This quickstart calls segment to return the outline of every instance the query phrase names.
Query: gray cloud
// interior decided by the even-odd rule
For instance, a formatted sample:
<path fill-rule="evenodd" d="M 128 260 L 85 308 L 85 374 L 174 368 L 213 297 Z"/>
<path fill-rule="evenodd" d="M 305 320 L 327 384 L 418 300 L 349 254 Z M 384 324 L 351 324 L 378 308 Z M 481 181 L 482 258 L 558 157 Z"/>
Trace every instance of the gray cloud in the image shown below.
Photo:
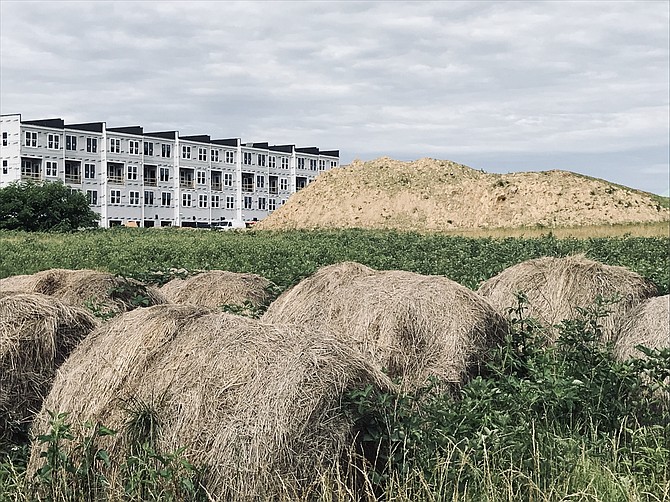
<path fill-rule="evenodd" d="M 484 170 L 527 168 L 531 165 L 574 170 L 660 193 L 668 188 L 669 82 L 669 8 L 666 2 L 222 2 L 20 2 L 0 1 L 0 105 L 3 113 L 20 112 L 27 118 L 60 116 L 69 121 L 105 120 L 111 125 L 139 124 L 153 130 L 177 128 L 185 134 L 206 133 L 219 137 L 239 136 L 249 140 L 340 148 L 344 162 L 383 154 L 408 159 L 429 156 L 452 159 Z"/>

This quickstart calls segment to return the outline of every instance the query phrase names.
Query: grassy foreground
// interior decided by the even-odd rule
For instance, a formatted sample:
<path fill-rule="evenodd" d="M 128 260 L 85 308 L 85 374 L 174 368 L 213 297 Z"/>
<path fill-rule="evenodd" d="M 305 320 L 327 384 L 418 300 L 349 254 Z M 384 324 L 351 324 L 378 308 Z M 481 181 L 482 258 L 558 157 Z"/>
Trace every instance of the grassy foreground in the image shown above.
<path fill-rule="evenodd" d="M 348 463 L 346 458 L 323 468 L 320 484 L 307 493 L 273 494 L 259 500 L 512 501 L 670 501 L 670 410 L 662 389 L 665 377 L 670 377 L 670 351 L 651 353 L 649 359 L 618 363 L 600 342 L 599 320 L 608 304 L 588 305 L 577 319 L 562 323 L 560 341 L 553 347 L 544 346 L 545 333 L 524 315 L 523 300 L 511 313 L 514 328 L 504 346 L 493 351 L 483 372 L 456 395 L 442 391 L 438 381 L 412 394 L 379 394 L 369 387 L 352 392 L 342 405 L 360 430 L 359 445 L 351 455 L 365 454 L 366 462 Z M 161 282 L 171 268 L 200 269 L 217 268 L 261 274 L 285 288 L 326 264 L 351 259 L 379 269 L 404 269 L 426 274 L 441 274 L 472 288 L 511 265 L 530 258 L 584 253 L 590 258 L 612 265 L 623 265 L 654 281 L 662 295 L 670 292 L 670 238 L 619 238 L 559 239 L 555 237 L 484 239 L 390 232 L 343 231 L 337 232 L 208 232 L 173 230 L 124 229 L 63 234 L 0 233 L 0 277 L 53 268 L 93 268 Z M 46 458 L 46 468 L 35 476 L 25 474 L 27 444 L 0 445 L 0 501 L 54 500 L 216 500 L 216 494 L 208 494 L 198 486 L 199 472 L 208 466 L 190 466 L 187 452 L 155 452 L 149 444 L 140 444 L 128 458 L 106 458 L 102 443 L 107 430 L 99 423 L 90 437 L 67 437 L 67 416 L 54 416 L 51 433 L 39 439 L 52 455 Z M 119 465 L 126 476 L 112 492 L 103 475 L 107 462 Z M 89 452 L 82 459 L 71 452 Z"/>

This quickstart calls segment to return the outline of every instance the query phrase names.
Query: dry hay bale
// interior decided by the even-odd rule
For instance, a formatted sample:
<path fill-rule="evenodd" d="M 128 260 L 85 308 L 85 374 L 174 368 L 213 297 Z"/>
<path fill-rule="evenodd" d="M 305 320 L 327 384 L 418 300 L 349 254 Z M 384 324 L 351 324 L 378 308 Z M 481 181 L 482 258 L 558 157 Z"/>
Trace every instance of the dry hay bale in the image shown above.
<path fill-rule="evenodd" d="M 345 392 L 370 384 L 389 390 L 391 383 L 345 344 L 316 332 L 293 326 L 274 326 L 252 319 L 190 305 L 161 305 L 126 313 L 101 327 L 83 342 L 62 367 L 33 429 L 35 435 L 48 431 L 48 410 L 68 412 L 75 425 L 87 420 L 98 422 L 120 432 L 101 443 L 114 459 L 123 459 L 131 447 L 136 428 L 128 427 L 128 407 L 143 403 L 155 411 L 158 427 L 154 439 L 155 448 L 163 454 L 184 446 L 187 459 L 196 466 L 207 466 L 203 481 L 206 490 L 217 500 L 269 500 L 286 486 L 299 491 L 316 479 L 319 465 L 336 461 L 352 439 L 352 424 L 341 409 L 340 402 Z M 29 469 L 33 472 L 40 464 L 39 445 L 34 444 Z M 117 487 L 119 470 L 113 465 L 107 475 Z"/>
<path fill-rule="evenodd" d="M 635 347 L 639 345 L 654 349 L 663 349 L 670 348 L 670 294 L 645 300 L 632 309 L 619 329 L 614 348 L 614 353 L 617 358 L 624 360 L 634 357 L 641 358 L 647 357 Z"/>
<path fill-rule="evenodd" d="M 0 297 L 0 437 L 10 438 L 15 435 L 20 435 L 21 431 L 40 407 L 44 396 L 48 391 L 57 369 L 80 341 L 94 329 L 97 324 L 95 318 L 82 309 L 67 305 L 57 299 L 41 294 L 16 293 Z"/>
<path fill-rule="evenodd" d="M 587 308 L 594 306 L 598 297 L 605 298 L 620 297 L 619 301 L 609 306 L 610 314 L 599 320 L 605 339 L 610 340 L 615 327 L 631 308 L 644 299 L 655 295 L 657 291 L 654 285 L 639 275 L 624 267 L 610 266 L 587 259 L 583 254 L 565 257 L 544 257 L 523 262 L 508 268 L 482 284 L 478 291 L 496 307 L 504 311 L 517 305 L 516 293 L 522 292 L 528 297 L 527 315 L 547 327 L 558 325 L 561 321 L 578 317 L 577 307 Z M 549 329 L 550 335 L 555 338 L 559 335 L 556 329 Z"/>
<path fill-rule="evenodd" d="M 462 384 L 474 373 L 486 349 L 498 343 L 504 336 L 507 327 L 504 318 L 482 298 L 472 291 L 445 277 L 437 276 L 426 276 L 404 271 L 376 271 L 358 264 L 347 263 L 325 267 L 281 295 L 268 309 L 262 318 L 265 322 L 304 325 L 324 332 L 329 331 L 346 343 L 354 346 L 375 366 L 386 371 L 392 378 L 399 377 L 407 387 L 421 386 L 431 376 L 456 384 Z"/>
<path fill-rule="evenodd" d="M 114 314 L 130 310 L 138 306 L 146 306 L 167 303 L 167 299 L 154 288 L 148 287 L 136 280 L 117 276 L 113 274 L 92 270 L 49 269 L 29 276 L 16 276 L 15 282 L 8 281 L 7 286 L 26 291 L 54 296 L 62 301 L 73 305 L 93 307 L 105 313 L 110 313 Z"/>
<path fill-rule="evenodd" d="M 28 292 L 35 292 L 34 288 L 36 281 L 34 275 L 15 275 L 0 280 L 0 292 L 9 291 L 15 291 L 27 293 Z"/>
<path fill-rule="evenodd" d="M 205 307 L 214 308 L 224 305 L 232 305 L 243 306 L 247 303 L 256 308 L 263 306 L 271 299 L 270 287 L 273 287 L 273 283 L 259 275 L 247 273 L 237 273 L 219 270 L 212 270 L 195 275 L 186 279 L 173 279 L 160 288 L 160 292 L 172 303 L 191 304 Z"/>

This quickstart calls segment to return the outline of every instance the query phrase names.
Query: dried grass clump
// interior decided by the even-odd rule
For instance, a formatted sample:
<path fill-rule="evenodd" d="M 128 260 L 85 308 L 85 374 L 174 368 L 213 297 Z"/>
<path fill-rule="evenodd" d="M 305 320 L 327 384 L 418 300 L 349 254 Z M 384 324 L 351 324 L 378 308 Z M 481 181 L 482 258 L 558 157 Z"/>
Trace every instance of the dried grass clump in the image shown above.
<path fill-rule="evenodd" d="M 224 305 L 232 305 L 243 306 L 247 303 L 256 308 L 261 307 L 271 300 L 271 293 L 270 289 L 274 286 L 272 282 L 256 274 L 239 273 L 217 270 L 212 270 L 184 279 L 173 279 L 160 288 L 160 292 L 172 303 L 191 304 L 205 307 L 214 308 Z"/>
<path fill-rule="evenodd" d="M 57 299 L 39 294 L 15 293 L 0 297 L 0 438 L 10 439 L 15 435 L 19 435 L 40 407 L 43 399 L 50 387 L 56 371 L 76 345 L 96 327 L 97 321 L 85 310 L 67 305 Z"/>
<path fill-rule="evenodd" d="M 340 402 L 345 391 L 371 384 L 388 389 L 388 381 L 345 344 L 316 332 L 297 327 L 268 325 L 251 319 L 189 305 L 162 305 L 126 313 L 103 326 L 84 341 L 62 367 L 33 429 L 34 435 L 48 431 L 48 410 L 69 412 L 71 419 L 80 424 L 86 420 L 97 421 L 120 432 L 103 444 L 113 458 L 124 458 L 138 432 L 144 441 L 152 438 L 129 426 L 128 406 L 136 410 L 139 402 L 155 412 L 159 424 L 153 446 L 164 454 L 186 446 L 185 454 L 193 465 L 207 467 L 203 480 L 206 490 L 218 500 L 270 500 L 280 493 L 299 493 L 316 480 L 319 466 L 335 462 L 352 439 L 352 425 L 341 409 Z M 39 445 L 34 445 L 29 469 L 34 471 L 39 466 Z M 114 484 L 119 472 L 111 470 L 108 475 Z"/>
<path fill-rule="evenodd" d="M 610 266 L 587 259 L 583 254 L 561 258 L 553 257 L 545 257 L 529 260 L 508 268 L 481 285 L 478 292 L 500 310 L 505 311 L 517 304 L 516 293 L 523 292 L 528 297 L 527 315 L 537 320 L 546 327 L 554 326 L 567 319 L 574 319 L 577 314 L 576 307 L 592 307 L 598 297 L 606 299 L 616 296 L 621 298 L 618 302 L 608 307 L 612 312 L 606 317 L 599 320 L 606 340 L 612 339 L 613 331 L 630 309 L 643 300 L 656 294 L 657 290 L 654 285 L 639 275 L 623 267 Z M 551 333 L 555 338 L 558 332 L 552 328 Z"/>
<path fill-rule="evenodd" d="M 630 312 L 626 319 L 619 329 L 617 338 L 614 347 L 614 353 L 617 358 L 624 360 L 634 357 L 642 358 L 647 357 L 635 347 L 639 345 L 654 349 L 661 349 L 670 348 L 670 295 L 666 295 L 648 299 L 642 302 Z"/>
<path fill-rule="evenodd" d="M 104 312 L 113 313 L 125 312 L 138 306 L 153 305 L 167 303 L 167 299 L 154 288 L 148 287 L 138 281 L 95 270 L 82 270 L 50 269 L 32 275 L 10 277 L 0 281 L 0 289 L 11 289 L 54 296 L 64 302 L 79 306 L 92 306 Z"/>
<path fill-rule="evenodd" d="M 403 271 L 376 271 L 358 264 L 345 263 L 325 267 L 281 295 L 268 309 L 262 319 L 268 322 L 297 324 L 325 332 L 331 332 L 344 342 L 353 346 L 378 368 L 383 369 L 392 377 L 400 377 L 406 387 L 420 386 L 431 376 L 456 384 L 462 384 L 474 372 L 486 349 L 500 341 L 506 331 L 506 321 L 486 301 L 475 293 L 445 277 L 421 275 Z"/>

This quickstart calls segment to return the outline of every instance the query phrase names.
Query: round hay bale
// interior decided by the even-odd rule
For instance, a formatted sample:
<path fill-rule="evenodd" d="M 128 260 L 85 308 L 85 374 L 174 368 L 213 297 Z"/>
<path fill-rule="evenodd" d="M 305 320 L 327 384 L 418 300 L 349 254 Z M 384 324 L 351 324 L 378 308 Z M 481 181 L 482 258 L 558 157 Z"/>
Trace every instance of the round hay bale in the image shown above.
<path fill-rule="evenodd" d="M 28 292 L 35 292 L 34 288 L 36 281 L 34 275 L 18 275 L 12 276 L 0 280 L 0 292 L 7 291 L 14 291 L 27 293 Z"/>
<path fill-rule="evenodd" d="M 615 295 L 621 297 L 618 302 L 609 306 L 610 314 L 598 320 L 602 327 L 605 341 L 611 340 L 613 331 L 630 309 L 641 301 L 655 295 L 657 291 L 654 285 L 639 275 L 623 267 L 611 266 L 587 259 L 583 254 L 566 257 L 545 257 L 525 261 L 506 269 L 480 286 L 478 292 L 497 308 L 505 312 L 517 304 L 516 293 L 523 292 L 528 298 L 527 315 L 549 328 L 548 333 L 555 339 L 559 333 L 554 327 L 564 320 L 577 318 L 576 307 L 590 307 L 595 304 L 597 297 L 610 298 Z"/>
<path fill-rule="evenodd" d="M 10 439 L 15 436 L 20 436 L 39 408 L 50 387 L 56 371 L 76 345 L 97 326 L 97 321 L 83 309 L 70 306 L 54 298 L 39 294 L 15 293 L 0 297 L 0 437 Z"/>
<path fill-rule="evenodd" d="M 644 354 L 635 347 L 639 345 L 654 349 L 661 349 L 670 348 L 670 294 L 645 300 L 632 309 L 626 319 L 618 330 L 618 334 L 613 351 L 615 356 L 622 361 L 631 358 L 646 358 Z"/>
<path fill-rule="evenodd" d="M 95 270 L 86 270 L 50 269 L 28 276 L 18 276 L 7 278 L 8 282 L 0 284 L 3 287 L 22 290 L 26 292 L 39 293 L 56 297 L 62 301 L 73 305 L 91 307 L 99 310 L 103 313 L 114 314 L 131 310 L 139 306 L 146 306 L 167 303 L 167 299 L 154 288 L 148 287 L 138 281 Z"/>
<path fill-rule="evenodd" d="M 401 378 L 405 387 L 421 386 L 430 377 L 436 377 L 456 385 L 462 384 L 474 373 L 485 351 L 502 340 L 507 328 L 505 319 L 482 298 L 472 291 L 445 277 L 437 276 L 426 276 L 404 271 L 375 271 L 361 265 L 348 263 L 325 267 L 284 293 L 269 307 L 262 320 L 273 323 L 291 323 L 331 333 L 346 343 L 354 346 L 376 367 L 385 371 L 393 378 Z"/>
<path fill-rule="evenodd" d="M 70 413 L 70 418 L 76 425 L 90 419 L 120 432 L 104 439 L 102 445 L 113 459 L 124 459 L 138 435 L 152 441 L 155 449 L 164 454 L 185 446 L 184 453 L 192 464 L 207 467 L 202 481 L 207 491 L 218 500 L 269 500 L 286 491 L 298 493 L 316 480 L 319 465 L 336 461 L 352 439 L 352 424 L 339 406 L 345 391 L 370 384 L 389 390 L 391 384 L 345 344 L 315 332 L 292 326 L 274 326 L 251 319 L 189 305 L 161 305 L 126 313 L 101 327 L 83 342 L 61 368 L 51 391 L 33 428 L 34 436 L 48 431 L 48 410 Z M 140 403 L 155 414 L 157 424 L 153 437 L 130 425 L 127 407 Z M 40 466 L 39 445 L 33 444 L 29 470 L 33 471 Z M 118 487 L 118 463 L 113 463 L 106 476 Z"/>
<path fill-rule="evenodd" d="M 191 304 L 211 308 L 215 308 L 225 305 L 245 306 L 248 302 L 254 308 L 261 307 L 271 300 L 270 288 L 274 286 L 272 282 L 256 274 L 239 273 L 217 270 L 212 270 L 184 279 L 173 279 L 160 288 L 160 292 L 171 302 L 182 304 Z"/>

